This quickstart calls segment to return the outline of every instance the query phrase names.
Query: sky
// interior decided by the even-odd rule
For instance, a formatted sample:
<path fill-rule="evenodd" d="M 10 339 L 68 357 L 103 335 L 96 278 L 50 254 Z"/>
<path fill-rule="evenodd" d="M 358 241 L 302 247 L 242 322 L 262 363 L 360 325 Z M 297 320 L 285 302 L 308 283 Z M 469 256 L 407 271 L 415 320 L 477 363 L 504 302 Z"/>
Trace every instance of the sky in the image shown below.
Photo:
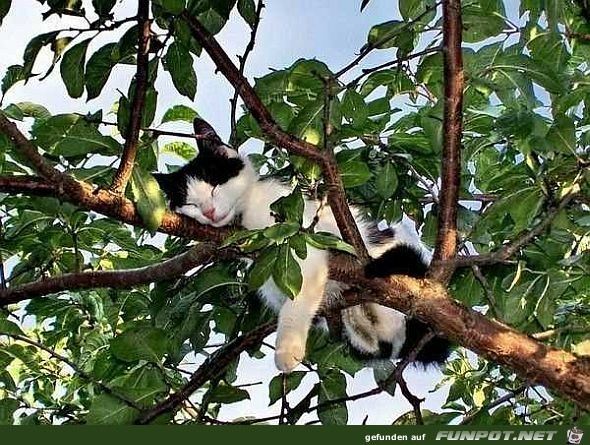
<path fill-rule="evenodd" d="M 271 68 L 282 69 L 300 58 L 316 58 L 325 62 L 335 71 L 351 61 L 366 41 L 367 33 L 371 26 L 389 20 L 400 19 L 395 2 L 390 0 L 371 0 L 363 13 L 359 13 L 360 0 L 267 0 L 254 51 L 251 55 L 246 70 L 246 75 L 250 80 L 268 73 Z M 198 79 L 197 97 L 194 103 L 177 93 L 167 72 L 161 71 L 156 85 L 159 95 L 156 123 L 169 107 L 179 104 L 189 105 L 214 126 L 223 139 L 228 139 L 230 128 L 230 98 L 234 91 L 220 74 L 215 74 L 214 66 L 207 55 L 202 55 L 194 64 Z M 27 84 L 19 83 L 10 90 L 4 100 L 4 105 L 24 101 L 42 103 L 51 113 L 108 111 L 119 96 L 118 90 L 127 91 L 128 84 L 135 71 L 134 66 L 122 66 L 115 69 L 99 98 L 87 102 L 84 97 L 76 100 L 69 97 L 56 69 L 43 83 L 33 78 Z M 65 27 L 55 16 L 42 23 L 41 12 L 45 9 L 35 0 L 15 0 L 9 14 L 5 19 L 0 30 L 3 37 L 0 41 L 0 76 L 11 65 L 21 63 L 24 49 L 29 40 L 39 33 Z M 281 402 L 268 409 L 268 381 L 277 374 L 270 349 L 265 348 L 269 355 L 263 360 L 243 360 L 238 371 L 238 383 L 265 382 L 249 388 L 252 399 L 223 407 L 221 417 L 227 420 L 248 415 L 268 416 L 279 413 Z M 350 423 L 360 424 L 368 413 L 368 424 L 389 424 L 397 417 L 411 408 L 405 399 L 384 394 L 348 404 Z M 446 397 L 447 387 L 429 395 L 440 378 L 440 371 L 426 372 L 408 369 L 405 374 L 411 391 L 417 396 L 427 398 L 422 407 L 438 411 Z M 242 53 L 250 34 L 249 29 L 234 11 L 232 18 L 217 37 L 230 56 Z M 349 396 L 374 387 L 371 368 L 359 372 L 348 388 Z M 294 405 L 316 381 L 308 375 L 299 389 L 289 395 L 289 401 Z M 115 11 L 119 17 L 135 15 L 133 1 L 125 0 L 117 4 Z M 367 58 L 367 67 L 392 59 L 391 51 L 378 51 Z M 41 71 L 50 64 L 51 56 L 50 50 L 44 50 L 38 60 L 34 71 Z M 94 41 L 87 54 L 115 38 L 115 33 Z M 164 128 L 190 132 L 188 124 L 174 124 Z M 67 26 L 83 27 L 85 22 L 76 18 L 68 18 Z M 314 420 L 310 415 L 302 421 Z"/>

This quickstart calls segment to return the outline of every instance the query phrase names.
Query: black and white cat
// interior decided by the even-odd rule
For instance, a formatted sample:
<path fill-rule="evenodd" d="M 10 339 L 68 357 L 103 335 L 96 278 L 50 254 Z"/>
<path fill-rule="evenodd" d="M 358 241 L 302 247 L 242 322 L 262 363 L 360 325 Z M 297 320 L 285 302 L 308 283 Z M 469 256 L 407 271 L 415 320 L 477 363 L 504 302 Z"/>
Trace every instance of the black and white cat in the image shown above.
<path fill-rule="evenodd" d="M 194 119 L 195 134 L 200 136 L 198 156 L 177 171 L 167 174 L 156 173 L 155 177 L 168 198 L 171 209 L 195 219 L 200 223 L 218 227 L 228 225 L 238 218 L 242 226 L 248 229 L 258 229 L 270 226 L 276 223 L 269 206 L 276 200 L 291 193 L 291 187 L 273 179 L 261 180 L 247 159 L 239 156 L 237 152 L 222 142 L 212 127 L 201 119 Z M 303 261 L 297 257 L 302 270 L 303 282 L 299 295 L 292 300 L 284 296 L 271 278 L 259 289 L 259 295 L 279 314 L 276 345 L 275 362 L 278 369 L 285 372 L 291 371 L 304 359 L 308 332 L 316 314 L 322 305 L 328 306 L 337 299 L 345 285 L 328 279 L 329 252 L 308 246 L 308 255 Z M 403 357 L 409 353 L 427 330 L 426 325 L 395 310 L 373 303 L 369 303 L 348 308 L 342 311 L 343 334 L 354 350 L 364 358 L 392 358 Z M 399 224 L 382 232 L 377 229 L 377 224 L 365 220 L 358 209 L 352 208 L 352 212 L 373 261 L 365 269 L 368 277 L 383 277 L 395 274 L 404 274 L 423 278 L 427 269 L 427 253 L 418 240 Z M 318 211 L 319 202 L 306 199 L 303 220 L 305 228 L 311 224 L 315 216 L 319 214 L 316 230 L 340 235 L 334 216 L 328 206 Z M 424 364 L 445 362 L 451 345 L 444 338 L 436 337 L 422 348 L 416 359 Z"/>

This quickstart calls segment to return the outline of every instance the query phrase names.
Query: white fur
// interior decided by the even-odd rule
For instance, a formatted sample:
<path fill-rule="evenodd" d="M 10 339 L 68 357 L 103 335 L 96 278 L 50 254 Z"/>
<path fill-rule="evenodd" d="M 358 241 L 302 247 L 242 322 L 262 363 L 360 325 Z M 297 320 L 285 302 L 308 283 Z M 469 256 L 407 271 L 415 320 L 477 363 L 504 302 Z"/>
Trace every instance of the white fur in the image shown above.
<path fill-rule="evenodd" d="M 269 306 L 279 312 L 275 359 L 278 369 L 289 373 L 303 360 L 308 333 L 314 317 L 323 303 L 329 304 L 333 298 L 337 298 L 345 285 L 328 280 L 328 252 L 308 246 L 308 254 L 305 260 L 296 257 L 302 269 L 303 283 L 299 294 L 293 301 L 285 297 L 271 278 L 259 289 L 259 293 Z M 230 223 L 236 215 L 241 215 L 241 224 L 248 229 L 258 229 L 267 227 L 276 223 L 270 211 L 270 205 L 279 198 L 291 193 L 291 188 L 274 180 L 261 181 L 247 159 L 243 159 L 246 165 L 238 176 L 214 188 L 202 181 L 192 180 L 187 184 L 187 204 L 175 210 L 203 223 L 218 227 Z M 346 332 L 354 346 L 368 353 L 377 353 L 379 341 L 392 342 L 394 356 L 399 352 L 405 340 L 405 316 L 398 311 L 374 304 L 372 308 L 377 315 L 378 324 L 371 324 L 363 313 L 361 307 L 347 308 L 343 318 Z M 359 210 L 353 207 L 352 212 L 371 256 L 377 257 L 396 245 L 402 243 L 420 246 L 400 224 L 394 228 L 396 237 L 386 244 L 372 244 L 369 238 L 369 224 L 364 221 Z M 316 230 L 329 232 L 341 236 L 329 205 L 321 209 Z M 318 210 L 319 202 L 306 199 L 302 223 L 306 227 L 311 224 Z M 363 325 L 374 337 L 369 340 L 356 337 L 350 322 L 353 318 L 358 325 Z M 210 209 L 214 210 L 215 219 L 204 216 Z"/>

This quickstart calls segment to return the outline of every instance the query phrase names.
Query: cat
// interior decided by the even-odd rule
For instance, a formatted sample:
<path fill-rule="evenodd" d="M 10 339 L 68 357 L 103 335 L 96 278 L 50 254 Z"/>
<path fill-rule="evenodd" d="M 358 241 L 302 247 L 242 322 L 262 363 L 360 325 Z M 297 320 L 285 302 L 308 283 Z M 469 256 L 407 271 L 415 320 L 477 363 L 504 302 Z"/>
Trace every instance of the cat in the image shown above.
<path fill-rule="evenodd" d="M 223 143 L 213 128 L 201 118 L 195 118 L 194 123 L 195 134 L 198 138 L 199 151 L 196 157 L 178 170 L 169 174 L 155 173 L 154 176 L 167 197 L 172 210 L 195 219 L 200 223 L 218 227 L 225 226 L 237 220 L 245 229 L 261 229 L 277 223 L 269 206 L 278 199 L 291 193 L 292 187 L 273 179 L 261 179 L 246 157 L 242 157 L 231 147 Z M 265 302 L 278 313 L 278 323 L 275 356 L 275 364 L 280 371 L 290 372 L 304 359 L 308 332 L 320 308 L 336 302 L 345 286 L 328 278 L 329 251 L 308 246 L 308 254 L 304 260 L 297 258 L 302 270 L 303 282 L 299 294 L 292 300 L 286 297 L 269 277 L 258 292 Z M 365 359 L 389 359 L 406 357 L 428 330 L 427 325 L 402 313 L 375 303 L 366 303 L 341 310 L 342 334 L 356 355 Z M 426 249 L 400 224 L 379 232 L 376 223 L 365 220 L 358 208 L 350 207 L 372 260 L 364 269 L 367 277 L 384 277 L 394 274 L 404 274 L 416 277 L 425 277 L 428 262 Z M 309 227 L 317 213 L 319 218 L 314 229 L 340 235 L 336 222 L 328 205 L 318 211 L 319 201 L 305 199 L 303 226 Z M 417 361 L 425 365 L 443 363 L 449 355 L 450 343 L 444 338 L 434 337 L 418 352 Z"/>

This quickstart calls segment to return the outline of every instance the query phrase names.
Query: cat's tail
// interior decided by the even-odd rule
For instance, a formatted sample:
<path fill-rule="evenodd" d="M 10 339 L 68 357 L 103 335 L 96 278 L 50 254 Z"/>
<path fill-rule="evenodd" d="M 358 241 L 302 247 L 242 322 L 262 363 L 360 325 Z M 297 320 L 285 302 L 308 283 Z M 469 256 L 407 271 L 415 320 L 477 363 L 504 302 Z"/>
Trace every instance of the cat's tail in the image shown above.
<path fill-rule="evenodd" d="M 428 326 L 419 320 L 407 317 L 399 311 L 374 303 L 366 303 L 361 305 L 353 306 L 342 311 L 342 318 L 344 333 L 355 355 L 364 360 L 399 358 L 405 358 L 413 351 L 420 340 L 428 331 Z M 385 277 L 396 274 L 401 274 L 419 278 L 424 277 L 428 267 L 423 254 L 418 247 L 407 244 L 396 244 L 379 257 L 372 260 L 365 268 L 365 275 L 370 278 Z M 417 355 L 416 361 L 426 366 L 430 364 L 442 364 L 447 358 L 450 353 L 451 343 L 442 337 L 436 336 L 424 345 Z"/>

